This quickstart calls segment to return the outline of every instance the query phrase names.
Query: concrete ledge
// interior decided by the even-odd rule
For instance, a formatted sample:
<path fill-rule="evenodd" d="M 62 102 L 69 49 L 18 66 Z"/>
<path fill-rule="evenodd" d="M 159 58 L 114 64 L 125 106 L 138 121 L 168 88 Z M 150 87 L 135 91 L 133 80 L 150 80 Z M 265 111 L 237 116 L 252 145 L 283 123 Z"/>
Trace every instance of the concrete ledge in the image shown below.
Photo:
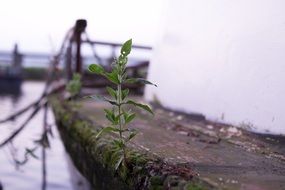
<path fill-rule="evenodd" d="M 257 134 L 228 125 L 210 122 L 206 120 L 196 120 L 191 117 L 157 107 L 154 109 L 155 118 L 143 111 L 135 110 L 137 117 L 130 127 L 139 130 L 138 134 L 128 146 L 128 150 L 132 155 L 128 167 L 121 166 L 115 173 L 115 165 L 118 158 L 113 150 L 111 142 L 115 136 L 110 134 L 105 135 L 99 140 L 94 139 L 100 127 L 108 125 L 102 110 L 106 108 L 111 108 L 109 104 L 97 101 L 83 100 L 68 103 L 57 98 L 51 98 L 50 102 L 53 108 L 57 121 L 59 130 L 67 150 L 70 154 L 75 164 L 84 176 L 88 179 L 95 189 L 190 189 L 194 190 L 209 189 L 249 190 L 256 189 L 268 190 L 273 189 L 285 189 L 284 145 L 285 137 L 274 137 Z M 140 101 L 140 97 L 131 97 Z"/>
<path fill-rule="evenodd" d="M 51 97 L 49 102 L 53 109 L 59 131 L 66 149 L 70 155 L 75 165 L 79 170 L 90 182 L 94 189 L 110 189 L 114 190 L 141 189 L 186 189 L 192 190 L 215 189 L 213 186 L 198 179 L 190 168 L 182 164 L 174 164 L 166 163 L 163 158 L 145 151 L 138 146 L 133 144 L 129 147 L 129 151 L 132 151 L 136 156 L 130 160 L 131 166 L 130 168 L 120 167 L 116 173 L 115 166 L 116 155 L 112 150 L 110 142 L 114 136 L 106 135 L 98 141 L 95 137 L 98 131 L 101 127 L 99 124 L 88 118 L 83 114 L 78 112 L 75 105 L 61 101 L 56 97 Z"/>

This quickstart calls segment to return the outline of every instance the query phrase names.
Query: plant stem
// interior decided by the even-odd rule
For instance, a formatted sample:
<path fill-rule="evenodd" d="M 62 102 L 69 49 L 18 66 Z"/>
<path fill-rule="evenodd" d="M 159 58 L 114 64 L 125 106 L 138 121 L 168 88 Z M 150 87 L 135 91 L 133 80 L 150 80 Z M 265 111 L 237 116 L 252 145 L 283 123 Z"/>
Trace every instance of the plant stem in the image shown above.
<path fill-rule="evenodd" d="M 125 143 L 122 136 L 122 122 L 121 117 L 122 109 L 121 105 L 122 101 L 122 86 L 121 81 L 118 85 L 118 106 L 119 122 L 119 129 L 120 129 L 119 133 L 121 142 L 123 146 L 123 148 L 122 146 L 123 152 L 124 162 L 127 164 L 126 156 Z M 120 73 L 118 77 L 121 79 L 122 77 Z"/>
<path fill-rule="evenodd" d="M 121 93 L 122 88 L 121 90 L 121 84 L 118 84 L 118 107 L 119 121 L 119 127 L 120 131 L 119 132 L 121 141 L 122 139 L 122 129 L 121 114 L 122 110 L 121 109 L 121 100 L 122 102 Z"/>

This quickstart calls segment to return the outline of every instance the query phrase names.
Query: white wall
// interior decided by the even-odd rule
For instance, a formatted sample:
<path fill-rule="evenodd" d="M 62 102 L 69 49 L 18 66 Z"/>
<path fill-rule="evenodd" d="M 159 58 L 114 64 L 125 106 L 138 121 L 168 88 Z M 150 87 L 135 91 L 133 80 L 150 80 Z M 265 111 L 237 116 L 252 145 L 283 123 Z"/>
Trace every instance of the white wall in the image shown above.
<path fill-rule="evenodd" d="M 149 101 L 155 96 L 166 106 L 178 110 L 202 113 L 209 119 L 221 121 L 238 125 L 242 123 L 248 123 L 254 125 L 259 132 L 269 131 L 272 133 L 285 134 L 285 0 L 170 0 L 163 29 L 163 33 L 158 37 L 159 41 L 155 48 L 148 79 L 158 84 L 158 88 L 147 87 L 145 96 Z"/>

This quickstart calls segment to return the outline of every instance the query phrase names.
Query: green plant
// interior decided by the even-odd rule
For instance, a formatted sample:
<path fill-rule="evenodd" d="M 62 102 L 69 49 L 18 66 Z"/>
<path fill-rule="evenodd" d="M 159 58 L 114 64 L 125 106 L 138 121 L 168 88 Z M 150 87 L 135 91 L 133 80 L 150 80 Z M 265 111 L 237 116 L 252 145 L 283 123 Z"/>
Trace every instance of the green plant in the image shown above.
<path fill-rule="evenodd" d="M 70 80 L 66 86 L 66 90 L 69 92 L 70 96 L 71 99 L 75 98 L 80 92 L 82 84 L 81 83 L 81 75 L 77 73 L 73 74 L 73 76 L 72 80 Z"/>
<path fill-rule="evenodd" d="M 108 86 L 106 89 L 109 94 L 112 98 L 108 98 L 101 95 L 88 96 L 92 99 L 106 101 L 112 105 L 112 109 L 104 109 L 106 118 L 110 122 L 109 126 L 105 127 L 97 134 L 97 138 L 103 133 L 108 132 L 112 132 L 118 134 L 119 138 L 113 140 L 114 149 L 118 154 L 117 163 L 115 166 L 116 171 L 120 165 L 123 161 L 127 166 L 127 160 L 128 158 L 126 150 L 126 144 L 130 141 L 136 136 L 137 132 L 128 128 L 129 124 L 133 121 L 136 116 L 136 114 L 130 110 L 126 111 L 124 106 L 129 105 L 134 106 L 142 109 L 152 114 L 154 114 L 152 110 L 148 105 L 136 102 L 136 101 L 129 99 L 129 88 L 122 89 L 124 84 L 137 83 L 141 83 L 145 84 L 156 85 L 144 79 L 140 78 L 128 78 L 126 71 L 126 67 L 128 60 L 128 55 L 130 54 L 132 47 L 132 38 L 123 44 L 121 48 L 120 56 L 116 58 L 112 66 L 111 72 L 106 72 L 102 66 L 95 64 L 89 65 L 89 71 L 101 75 L 105 77 L 112 83 L 116 86 L 116 90 Z M 123 135 L 127 133 L 127 136 Z"/>

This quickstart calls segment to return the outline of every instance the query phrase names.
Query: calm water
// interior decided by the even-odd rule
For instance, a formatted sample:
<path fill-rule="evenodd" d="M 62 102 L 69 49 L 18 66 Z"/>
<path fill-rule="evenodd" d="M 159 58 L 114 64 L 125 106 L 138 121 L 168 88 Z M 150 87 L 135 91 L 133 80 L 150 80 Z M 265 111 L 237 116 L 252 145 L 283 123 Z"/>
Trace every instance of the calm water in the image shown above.
<path fill-rule="evenodd" d="M 56 126 L 54 124 L 54 119 L 50 110 L 49 113 L 49 123 L 54 125 L 53 126 L 54 139 L 51 139 L 51 149 L 47 149 L 47 189 L 50 190 L 77 189 L 88 189 L 82 186 L 82 182 L 76 180 L 80 180 L 76 174 L 77 172 L 70 163 L 68 155 L 66 154 L 62 143 L 56 130 Z M 42 167 L 41 160 L 38 160 L 31 158 L 28 163 L 23 166 L 18 170 L 16 170 L 12 160 L 8 146 L 4 148 L 0 149 L 0 180 L 5 190 L 24 190 L 41 189 L 42 177 L 41 173 Z M 20 96 L 0 95 L 0 119 L 4 118 L 10 114 L 39 98 L 44 87 L 44 83 L 40 82 L 27 82 L 23 83 Z M 25 148 L 34 146 L 34 140 L 39 139 L 42 131 L 43 115 L 42 110 L 28 125 L 25 129 L 13 142 L 14 147 L 16 148 L 18 157 L 22 160 Z M 2 142 L 11 132 L 17 128 L 28 115 L 27 113 L 18 120 L 0 125 L 0 141 Z M 37 149 L 36 155 L 41 156 L 41 150 Z M 81 184 L 81 187 L 76 186 L 76 184 Z"/>

